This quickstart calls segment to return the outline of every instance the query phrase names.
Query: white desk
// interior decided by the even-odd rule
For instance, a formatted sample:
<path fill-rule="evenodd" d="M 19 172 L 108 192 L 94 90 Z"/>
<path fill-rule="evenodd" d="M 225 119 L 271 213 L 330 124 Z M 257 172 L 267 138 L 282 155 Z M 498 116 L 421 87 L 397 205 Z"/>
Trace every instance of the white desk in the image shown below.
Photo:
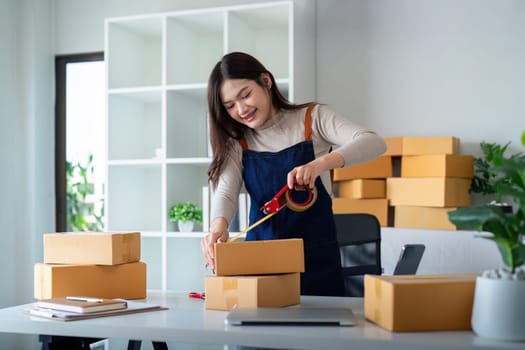
<path fill-rule="evenodd" d="M 151 294 L 146 301 L 167 306 L 170 310 L 69 322 L 50 320 L 29 316 L 23 312 L 30 304 L 0 309 L 0 332 L 27 334 L 40 334 L 108 338 L 133 339 L 147 341 L 155 341 L 178 342 L 190 344 L 220 344 L 241 345 L 285 349 L 383 349 L 388 345 L 389 350 L 404 349 L 492 349 L 523 349 L 525 344 L 497 342 L 481 338 L 468 331 L 442 332 L 392 333 L 364 320 L 363 313 L 362 298 L 338 298 L 302 297 L 301 304 L 307 306 L 346 306 L 352 308 L 358 319 L 357 326 L 351 327 L 242 326 L 224 326 L 225 311 L 205 310 L 203 301 L 178 294 Z"/>

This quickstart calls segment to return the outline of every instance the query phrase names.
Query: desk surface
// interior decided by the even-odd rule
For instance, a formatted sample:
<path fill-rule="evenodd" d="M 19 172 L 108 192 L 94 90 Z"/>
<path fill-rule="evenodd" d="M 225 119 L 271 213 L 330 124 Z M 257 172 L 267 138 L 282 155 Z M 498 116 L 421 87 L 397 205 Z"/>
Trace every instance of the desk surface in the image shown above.
<path fill-rule="evenodd" d="M 28 334 L 40 334 L 145 340 L 202 344 L 220 344 L 239 345 L 286 349 L 381 349 L 388 345 L 390 350 L 401 349 L 467 349 L 474 348 L 485 349 L 518 348 L 523 349 L 524 343 L 509 343 L 493 341 L 475 336 L 472 332 L 463 331 L 392 333 L 364 320 L 362 298 L 314 297 L 301 297 L 301 305 L 308 306 L 351 307 L 357 317 L 356 327 L 276 326 L 225 326 L 224 319 L 227 313 L 223 311 L 205 310 L 203 300 L 192 299 L 180 294 L 154 294 L 149 295 L 147 301 L 169 307 L 170 310 L 68 322 L 64 322 L 29 316 L 23 312 L 30 304 L 0 309 L 0 332 Z"/>

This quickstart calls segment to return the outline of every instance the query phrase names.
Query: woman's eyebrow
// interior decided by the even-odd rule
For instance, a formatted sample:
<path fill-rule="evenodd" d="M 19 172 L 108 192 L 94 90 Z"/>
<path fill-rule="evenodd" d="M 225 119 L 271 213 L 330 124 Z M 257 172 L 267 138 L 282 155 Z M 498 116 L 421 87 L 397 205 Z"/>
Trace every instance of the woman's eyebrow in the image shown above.
<path fill-rule="evenodd" d="M 243 92 L 247 89 L 249 89 L 249 86 L 244 86 L 246 87 L 241 88 L 238 92 L 235 97 L 238 97 L 243 94 Z M 224 104 L 231 102 L 230 100 L 227 100 L 223 101 L 223 105 Z"/>

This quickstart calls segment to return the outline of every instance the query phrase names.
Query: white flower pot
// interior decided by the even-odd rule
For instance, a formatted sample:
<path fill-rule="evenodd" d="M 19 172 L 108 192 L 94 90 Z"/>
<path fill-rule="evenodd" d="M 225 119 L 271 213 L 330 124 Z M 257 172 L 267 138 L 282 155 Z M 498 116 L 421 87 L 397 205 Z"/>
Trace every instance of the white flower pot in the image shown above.
<path fill-rule="evenodd" d="M 181 221 L 176 222 L 178 223 L 179 231 L 182 232 L 192 232 L 194 227 L 194 222 L 192 221 L 187 221 L 185 222 Z"/>
<path fill-rule="evenodd" d="M 495 279 L 479 276 L 476 281 L 472 318 L 472 327 L 475 333 L 480 336 L 494 339 L 510 341 L 525 341 L 525 280 L 511 280 Z"/>

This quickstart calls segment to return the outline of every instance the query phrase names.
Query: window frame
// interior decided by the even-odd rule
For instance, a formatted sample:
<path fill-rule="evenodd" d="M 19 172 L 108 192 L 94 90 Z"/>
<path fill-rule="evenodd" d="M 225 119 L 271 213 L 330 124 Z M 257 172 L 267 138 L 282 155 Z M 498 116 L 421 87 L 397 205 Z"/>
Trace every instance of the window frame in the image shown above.
<path fill-rule="evenodd" d="M 67 147 L 66 130 L 67 117 L 66 113 L 67 109 L 66 102 L 67 94 L 66 83 L 67 75 L 66 77 L 67 65 L 71 63 L 91 62 L 98 61 L 104 61 L 104 51 L 87 53 L 60 55 L 55 56 L 55 210 L 55 228 L 56 232 L 67 232 L 67 207 L 66 184 L 66 153 Z"/>

